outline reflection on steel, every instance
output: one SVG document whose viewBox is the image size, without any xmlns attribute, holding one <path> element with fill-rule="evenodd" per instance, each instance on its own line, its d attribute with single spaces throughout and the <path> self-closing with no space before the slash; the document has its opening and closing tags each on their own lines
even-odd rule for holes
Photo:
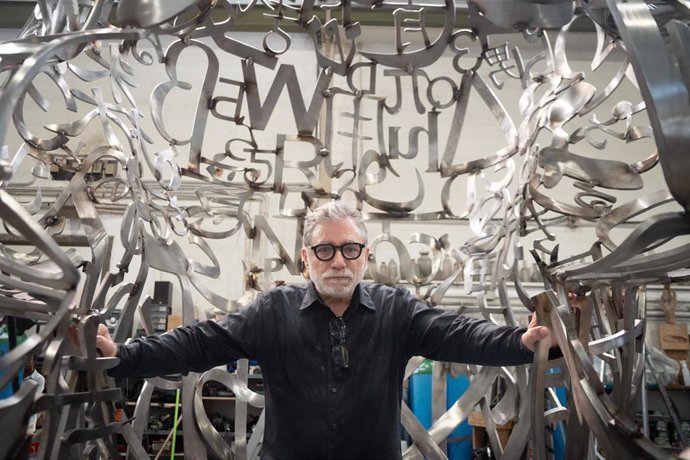
<svg viewBox="0 0 690 460">
<path fill-rule="evenodd" d="M 184 324 L 238 308 L 275 283 L 300 281 L 301 232 L 305 213 L 325 200 L 341 199 L 354 203 L 380 232 L 372 234 L 367 276 L 377 282 L 406 285 L 431 306 L 475 313 L 490 320 L 516 325 L 524 308 L 551 328 L 564 354 L 553 363 L 540 343 L 532 366 L 503 369 L 433 363 L 433 425 L 426 430 L 404 402 L 401 421 L 413 441 L 403 457 L 446 459 L 448 435 L 478 406 L 484 418 L 495 457 L 518 460 L 530 448 L 534 458 L 545 460 L 555 427 L 566 434 L 569 458 L 593 457 L 596 448 L 608 458 L 666 458 L 664 452 L 642 436 L 633 421 L 646 362 L 639 346 L 646 329 L 646 284 L 688 281 L 690 247 L 674 241 L 690 232 L 687 216 L 690 202 L 686 148 L 690 143 L 690 10 L 686 2 L 489 0 L 468 1 L 469 27 L 455 30 L 457 12 L 453 2 L 358 2 L 289 4 L 272 0 L 239 5 L 227 0 L 121 1 L 110 25 L 112 1 L 40 0 L 16 41 L 0 44 L 0 219 L 0 315 L 33 319 L 41 324 L 40 331 L 0 358 L 0 388 L 10 385 L 26 362 L 40 353 L 47 387 L 39 396 L 29 383 L 0 404 L 0 424 L 5 428 L 0 457 L 14 456 L 24 437 L 23 423 L 37 411 L 45 414 L 38 458 L 118 458 L 112 434 L 120 432 L 128 446 L 128 458 L 145 458 L 143 442 L 151 396 L 156 388 L 181 390 L 185 456 L 258 458 L 263 421 L 247 441 L 247 406 L 264 407 L 263 397 L 249 391 L 247 362 L 233 375 L 218 369 L 173 380 L 147 379 L 131 419 L 114 422 L 114 405 L 123 395 L 104 371 L 117 363 L 94 352 L 97 322 L 108 322 L 118 343 L 128 339 L 140 314 L 145 332 L 153 331 L 152 302 L 145 287 L 156 273 L 175 278 Z M 201 399 L 204 382 L 221 382 L 237 395 L 233 449 L 210 424 Z M 568 50 L 574 21 L 590 21 L 597 35 L 587 72 Z M 353 19 L 353 9 L 364 5 L 391 13 L 388 42 Z M 458 401 L 445 401 L 447 374 L 469 376 L 470 388 Z M 245 20 L 258 11 L 264 27 L 252 42 L 240 40 Z M 574 250 L 563 229 L 574 222 L 589 222 L 579 230 L 588 246 Z M 650 187 L 646 178 L 659 164 L 668 187 Z M 499 443 L 497 425 L 516 422 L 506 446 Z M 537 278 L 545 288 L 532 298 L 523 282 Z M 615 228 L 636 226 L 621 242 L 611 234 Z M 536 263 L 529 274 L 524 251 L 528 243 Z M 674 202 L 683 212 L 656 212 L 655 208 Z M 558 385 L 568 388 L 567 406 L 555 396 Z M 598 87 L 588 75 L 591 70 L 608 75 Z M 408 379 L 422 360 L 412 359 L 405 374 Z M 112 213 L 118 214 L 118 230 L 112 230 Z M 424 227 L 406 234 L 409 222 Z"/>
</svg>

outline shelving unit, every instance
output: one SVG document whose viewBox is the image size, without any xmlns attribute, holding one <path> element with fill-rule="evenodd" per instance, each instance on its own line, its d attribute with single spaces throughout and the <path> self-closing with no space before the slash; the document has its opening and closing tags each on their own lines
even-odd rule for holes
<svg viewBox="0 0 690 460">
<path fill-rule="evenodd" d="M 648 385 L 647 390 L 647 414 L 650 426 L 650 439 L 670 453 L 680 453 L 684 448 L 679 439 L 676 427 L 663 400 L 661 393 L 656 385 Z M 667 394 L 676 411 L 686 438 L 690 440 L 690 386 L 686 386 L 675 384 L 669 384 L 665 388 Z M 638 412 L 637 417 L 638 421 L 642 419 L 642 414 Z"/>
<path fill-rule="evenodd" d="M 155 390 L 154 397 L 160 397 L 164 401 L 155 401 L 150 403 L 149 421 L 148 428 L 144 431 L 142 440 L 145 448 L 152 456 L 156 455 L 164 444 L 166 438 L 170 435 L 173 423 L 175 403 L 168 401 L 170 390 Z M 216 387 L 213 393 L 218 392 L 222 394 L 206 395 L 202 397 L 207 416 L 212 423 L 222 423 L 226 426 L 215 426 L 218 432 L 229 445 L 233 442 L 235 434 L 234 429 L 226 430 L 228 422 L 234 428 L 235 405 L 237 398 L 231 394 L 229 389 Z M 132 417 L 136 405 L 136 401 L 139 395 L 138 391 L 133 391 L 128 394 L 129 399 L 124 402 L 124 409 L 127 416 Z M 250 387 L 255 391 L 262 392 L 263 378 L 258 374 L 249 374 Z M 249 406 L 248 411 L 248 436 L 252 431 L 252 421 L 257 420 L 262 410 Z M 177 429 L 176 456 L 182 456 L 184 441 L 184 430 L 182 426 Z M 165 417 L 163 424 L 167 428 L 161 428 L 157 426 L 161 421 L 161 417 Z M 141 388 L 136 382 L 130 382 L 133 388 Z M 164 449 L 163 454 L 169 458 L 170 454 Z M 156 428 L 151 428 L 152 422 Z M 223 419 L 218 419 L 219 415 Z"/>
</svg>

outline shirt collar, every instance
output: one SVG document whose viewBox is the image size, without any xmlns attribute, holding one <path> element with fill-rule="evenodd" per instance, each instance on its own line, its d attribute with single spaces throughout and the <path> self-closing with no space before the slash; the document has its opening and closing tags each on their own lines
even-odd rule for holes
<svg viewBox="0 0 690 460">
<path fill-rule="evenodd" d="M 370 296 L 368 290 L 363 288 L 361 281 L 356 287 L 353 295 L 353 299 L 357 299 L 357 303 L 351 301 L 351 305 L 356 304 L 362 305 L 372 310 L 376 310 L 376 306 Z M 300 311 L 309 307 L 315 303 L 323 303 L 320 295 L 314 285 L 313 281 L 309 281 L 304 298 L 300 307 Z"/>
</svg>

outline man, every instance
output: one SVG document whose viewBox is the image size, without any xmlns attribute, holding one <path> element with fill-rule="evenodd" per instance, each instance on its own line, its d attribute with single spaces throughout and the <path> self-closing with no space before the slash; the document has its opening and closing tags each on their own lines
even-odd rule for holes
<svg viewBox="0 0 690 460">
<path fill-rule="evenodd" d="M 104 329 L 96 344 L 105 356 L 119 356 L 122 362 L 110 372 L 114 376 L 151 376 L 192 371 L 201 372 L 236 358 L 255 358 L 260 363 L 264 379 L 266 406 L 266 422 L 261 459 L 382 459 L 401 458 L 399 424 L 404 372 L 408 359 L 420 354 L 431 359 L 500 366 L 523 364 L 532 361 L 535 342 L 549 336 L 548 329 L 531 324 L 528 329 L 500 326 L 428 307 L 404 289 L 362 282 L 368 254 L 366 229 L 360 213 L 339 202 L 331 202 L 310 213 L 305 220 L 302 258 L 312 281 L 305 285 L 284 286 L 266 291 L 242 311 L 230 314 L 218 322 L 208 321 L 116 347 Z"/>
</svg>

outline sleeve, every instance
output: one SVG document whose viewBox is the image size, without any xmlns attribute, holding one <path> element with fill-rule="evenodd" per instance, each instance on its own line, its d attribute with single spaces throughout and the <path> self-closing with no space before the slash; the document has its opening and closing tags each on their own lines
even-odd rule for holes
<svg viewBox="0 0 690 460">
<path fill-rule="evenodd" d="M 261 297 L 247 307 L 235 313 L 229 314 L 219 321 L 209 320 L 190 326 L 180 327 L 166 333 L 133 340 L 129 343 L 119 345 L 117 356 L 120 360 L 119 364 L 108 372 L 110 376 L 119 378 L 130 377 L 151 377 L 181 373 L 186 374 L 191 371 L 201 372 L 235 359 L 250 358 L 260 359 L 259 337 L 261 329 L 260 315 L 262 299 Z"/>
<path fill-rule="evenodd" d="M 403 302 L 410 313 L 408 335 L 408 356 L 420 355 L 434 360 L 441 361 L 496 366 L 501 366 L 527 364 L 533 361 L 534 355 L 521 341 L 522 334 L 526 331 L 525 327 L 500 326 L 486 320 L 475 319 L 435 308 L 431 308 L 408 292 L 403 297 Z"/>
</svg>

